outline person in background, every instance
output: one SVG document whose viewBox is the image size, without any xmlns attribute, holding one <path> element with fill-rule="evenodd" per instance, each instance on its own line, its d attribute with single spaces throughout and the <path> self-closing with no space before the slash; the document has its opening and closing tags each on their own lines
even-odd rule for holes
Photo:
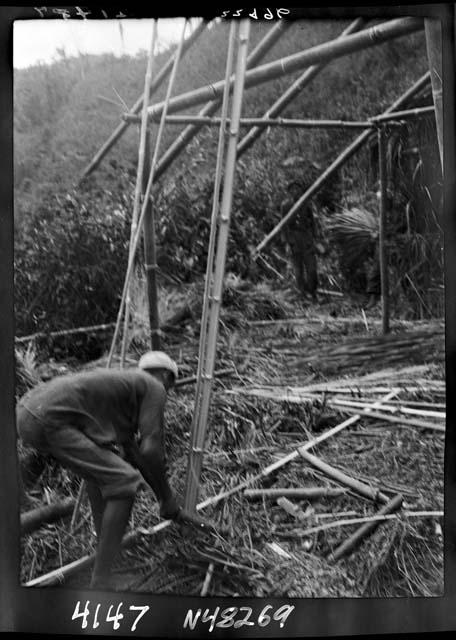
<svg viewBox="0 0 456 640">
<path fill-rule="evenodd" d="M 315 300 L 318 283 L 318 278 L 315 239 L 315 224 L 311 204 L 307 202 L 284 227 L 285 240 L 289 246 L 298 288 L 303 296 L 311 295 Z M 282 219 L 305 191 L 303 185 L 296 179 L 287 184 L 287 195 L 280 205 L 280 212 Z"/>
<path fill-rule="evenodd" d="M 178 374 L 177 364 L 162 351 L 149 351 L 142 356 L 136 369 L 124 370 L 101 369 L 60 376 L 37 386 L 20 399 L 16 412 L 18 434 L 24 444 L 55 458 L 65 467 L 85 479 L 97 537 L 97 547 L 90 587 L 95 588 L 113 587 L 111 570 L 127 527 L 137 490 L 144 481 L 152 488 L 158 500 L 161 517 L 194 526 L 203 531 L 213 531 L 213 526 L 194 513 L 190 513 L 181 507 L 168 482 L 164 444 L 164 410 L 168 391 L 173 386 Z"/>
</svg>

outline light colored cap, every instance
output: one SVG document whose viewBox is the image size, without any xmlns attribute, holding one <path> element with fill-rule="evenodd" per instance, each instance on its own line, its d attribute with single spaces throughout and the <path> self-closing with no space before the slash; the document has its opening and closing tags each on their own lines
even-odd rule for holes
<svg viewBox="0 0 456 640">
<path fill-rule="evenodd" d="M 177 380 L 178 374 L 178 367 L 175 361 L 174 361 L 165 353 L 161 351 L 149 351 L 142 355 L 137 366 L 142 369 L 152 369 L 163 368 L 171 371 Z"/>
</svg>

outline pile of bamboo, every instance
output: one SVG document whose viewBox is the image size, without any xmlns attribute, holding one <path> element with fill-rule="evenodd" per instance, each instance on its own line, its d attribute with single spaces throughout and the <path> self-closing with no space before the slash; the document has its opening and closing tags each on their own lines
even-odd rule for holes
<svg viewBox="0 0 456 640">
<path fill-rule="evenodd" d="M 316 349 L 306 354 L 299 355 L 288 362 L 289 371 L 300 370 L 307 366 L 311 365 L 313 369 L 335 372 L 355 369 L 359 371 L 389 366 L 395 366 L 406 363 L 443 362 L 445 348 L 443 328 L 439 327 L 433 330 L 382 335 L 372 337 L 351 339 L 336 346 L 330 345 Z"/>
</svg>

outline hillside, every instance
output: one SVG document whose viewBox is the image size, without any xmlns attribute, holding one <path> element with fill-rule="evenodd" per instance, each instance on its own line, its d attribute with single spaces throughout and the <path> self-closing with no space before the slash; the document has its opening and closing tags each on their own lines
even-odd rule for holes
<svg viewBox="0 0 456 640">
<path fill-rule="evenodd" d="M 138 129 L 132 125 L 96 171 L 81 186 L 76 186 L 81 172 L 143 90 L 146 53 L 133 57 L 95 56 L 85 55 L 15 72 L 14 97 L 17 324 L 19 334 L 109 322 L 115 317 L 125 269 L 137 161 Z M 257 280 L 285 270 L 288 259 L 282 236 L 266 254 L 273 270 L 251 262 L 250 251 L 280 219 L 279 209 L 288 180 L 297 178 L 308 185 L 354 137 L 353 132 L 272 128 L 240 159 L 231 233 L 234 251 L 229 254 L 227 269 L 242 277 Z M 283 113 L 284 117 L 362 119 L 381 112 L 427 70 L 424 36 L 420 33 L 332 61 Z M 160 181 L 157 196 L 159 266 L 166 277 L 182 282 L 193 282 L 204 273 L 211 202 L 217 131 L 206 127 L 191 143 Z M 351 205 L 374 206 L 377 175 L 371 148 L 355 155 L 314 201 L 320 215 Z M 223 22 L 207 30 L 181 61 L 173 96 L 223 78 L 229 25 Z M 349 22 L 336 20 L 295 22 L 264 58 L 265 63 L 337 37 Z M 261 116 L 299 74 L 295 74 L 246 90 L 242 113 L 247 116 Z M 345 286 L 338 275 L 337 258 L 319 215 L 321 286 L 336 284 L 338 288 Z M 431 125 L 419 159 L 430 167 L 424 186 L 432 194 L 439 179 L 434 161 L 436 154 L 435 131 Z M 270 27 L 269 23 L 252 23 L 250 51 Z M 161 146 L 163 151 L 183 128 L 167 126 Z M 416 144 L 417 129 L 412 124 L 401 146 Z M 51 292 L 47 288 L 48 276 L 60 272 L 59 286 Z M 410 200 L 410 186 L 415 164 L 403 179 Z M 158 55 L 155 68 L 160 69 L 170 52 Z M 163 85 L 153 99 L 161 101 L 167 88 Z M 426 255 L 433 255 L 433 245 L 426 249 Z M 108 285 L 103 274 L 111 273 Z M 420 306 L 418 317 L 427 312 Z M 283 164 L 296 157 L 288 168 Z M 433 212 L 439 206 L 431 202 Z"/>
</svg>

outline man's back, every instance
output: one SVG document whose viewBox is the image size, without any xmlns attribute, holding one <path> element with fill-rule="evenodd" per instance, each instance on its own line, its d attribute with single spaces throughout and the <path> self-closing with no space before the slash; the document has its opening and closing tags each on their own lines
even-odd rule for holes
<svg viewBox="0 0 456 640">
<path fill-rule="evenodd" d="M 159 381 L 144 371 L 98 369 L 98 370 L 67 375 L 55 378 L 51 381 L 40 385 L 26 394 L 19 402 L 19 406 L 23 406 L 43 423 L 58 426 L 63 424 L 77 427 L 96 443 L 102 445 L 121 444 L 131 439 L 139 427 L 147 428 L 147 422 L 153 421 L 154 416 L 161 417 L 166 399 L 166 392 Z"/>
</svg>

